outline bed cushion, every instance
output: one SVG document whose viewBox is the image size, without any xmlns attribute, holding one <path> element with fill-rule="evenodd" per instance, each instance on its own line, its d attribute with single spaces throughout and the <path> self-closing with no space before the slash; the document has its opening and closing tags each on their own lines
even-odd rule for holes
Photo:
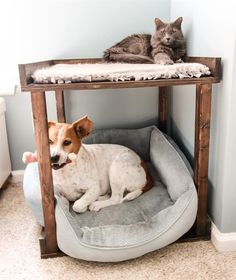
<svg viewBox="0 0 236 280">
<path fill-rule="evenodd" d="M 106 143 L 115 142 L 122 145 L 125 140 L 124 134 L 130 137 L 130 142 L 126 144 L 135 151 L 139 150 L 145 156 L 146 160 L 150 160 L 150 164 L 155 183 L 153 188 L 136 199 L 132 201 L 123 203 L 120 205 L 115 205 L 102 209 L 97 213 L 91 212 L 87 212 L 80 214 L 75 213 L 70 206 L 60 197 L 56 197 L 56 212 L 57 234 L 58 245 L 61 250 L 70 256 L 81 259 L 97 261 L 119 261 L 134 258 L 172 243 L 189 230 L 195 221 L 197 208 L 197 195 L 191 174 L 185 164 L 186 159 L 183 155 L 179 156 L 179 153 L 165 135 L 160 132 L 156 127 L 147 127 L 149 128 L 131 130 L 127 129 L 95 131 L 93 135 L 86 141 L 90 143 Z M 24 180 L 24 189 L 26 198 L 39 222 L 43 224 L 42 206 L 41 208 L 39 180 L 37 173 L 37 163 L 27 165 Z M 172 176 L 171 172 L 177 167 L 172 178 L 168 181 L 168 177 Z M 141 143 L 146 145 L 150 148 L 141 148 Z M 173 168 L 165 170 L 171 164 Z M 33 187 L 34 191 L 29 190 Z"/>
<path fill-rule="evenodd" d="M 137 64 L 115 63 L 109 63 L 83 64 L 57 64 L 37 70 L 33 73 L 32 77 L 35 83 L 64 83 L 81 82 L 104 81 L 108 81 L 151 80 L 161 79 L 180 78 L 197 78 L 210 75 L 210 71 L 208 67 L 202 64 L 196 63 L 178 63 L 171 65 L 149 64 Z"/>
</svg>

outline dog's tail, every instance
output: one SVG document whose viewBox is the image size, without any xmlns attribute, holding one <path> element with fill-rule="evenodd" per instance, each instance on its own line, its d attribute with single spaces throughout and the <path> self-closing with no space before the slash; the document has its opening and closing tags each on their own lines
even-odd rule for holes
<svg viewBox="0 0 236 280">
<path fill-rule="evenodd" d="M 104 53 L 103 59 L 107 62 L 113 62 L 132 63 L 139 63 L 143 64 L 144 63 L 149 64 L 153 64 L 154 62 L 152 59 L 147 56 L 139 55 L 128 53 L 117 53 L 112 51 L 108 49 Z"/>
</svg>

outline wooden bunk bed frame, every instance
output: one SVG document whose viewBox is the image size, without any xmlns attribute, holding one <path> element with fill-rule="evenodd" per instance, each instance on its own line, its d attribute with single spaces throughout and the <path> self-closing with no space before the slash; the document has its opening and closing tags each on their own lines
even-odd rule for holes
<svg viewBox="0 0 236 280">
<path fill-rule="evenodd" d="M 125 81 L 113 82 L 109 81 L 95 82 L 85 82 L 65 84 L 34 84 L 31 76 L 35 70 L 52 65 L 63 63 L 71 64 L 76 63 L 98 63 L 102 61 L 101 59 L 86 59 L 52 60 L 19 65 L 20 82 L 22 91 L 30 92 L 32 105 L 36 146 L 38 155 L 38 163 L 42 197 L 42 204 L 43 208 L 45 225 L 40 240 L 41 258 L 57 256 L 61 254 L 57 245 L 53 181 L 51 169 L 49 148 L 47 118 L 46 100 L 45 95 L 45 91 L 54 91 L 56 100 L 57 116 L 59 122 L 65 122 L 64 90 L 75 90 L 125 88 L 159 87 L 159 128 L 166 133 L 169 114 L 168 110 L 169 104 L 168 91 L 171 86 L 184 85 L 196 85 L 195 131 L 194 172 L 194 179 L 198 194 L 199 201 L 196 222 L 192 228 L 182 239 L 194 240 L 199 239 L 208 239 L 210 235 L 210 231 L 209 220 L 207 216 L 208 171 L 210 130 L 211 104 L 212 84 L 221 82 L 221 58 L 188 57 L 186 62 L 194 62 L 201 63 L 209 67 L 212 76 L 197 78 L 171 79 L 148 80 L 138 81 Z"/>
</svg>

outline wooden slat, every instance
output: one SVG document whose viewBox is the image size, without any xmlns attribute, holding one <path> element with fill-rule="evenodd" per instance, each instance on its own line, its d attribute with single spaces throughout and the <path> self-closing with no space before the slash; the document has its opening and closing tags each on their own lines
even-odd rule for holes
<svg viewBox="0 0 236 280">
<path fill-rule="evenodd" d="M 51 60 L 47 60 L 49 61 L 43 61 L 26 64 L 20 64 L 18 65 L 20 80 L 21 86 L 23 92 L 23 88 L 29 84 L 33 83 L 33 80 L 31 76 L 36 70 L 42 68 L 47 67 L 53 65 L 53 61 Z"/>
<path fill-rule="evenodd" d="M 33 91 L 37 90 L 42 91 L 54 91 L 58 89 L 65 90 L 94 90 L 101 89 L 124 88 L 130 88 L 153 87 L 159 87 L 164 86 L 181 85 L 207 83 L 211 84 L 212 83 L 217 83 L 221 81 L 213 77 L 203 77 L 201 78 L 196 78 L 174 79 L 167 79 L 138 81 L 134 81 L 104 82 L 82 82 L 78 83 L 60 84 L 29 84 L 26 86 L 22 86 L 22 91 Z"/>
<path fill-rule="evenodd" d="M 104 63 L 104 61 L 100 58 L 85 58 L 83 59 L 63 59 L 53 60 L 53 64 L 71 64 L 82 63 L 80 64 L 89 63 L 91 64 L 96 63 Z"/>
<path fill-rule="evenodd" d="M 56 252 L 49 253 L 47 250 L 46 241 L 45 228 L 43 227 L 41 231 L 40 238 L 39 236 L 39 241 L 41 257 L 43 259 L 50 258 L 52 258 L 64 256 L 66 255 L 58 249 Z"/>
<path fill-rule="evenodd" d="M 166 86 L 162 86 L 164 87 L 159 87 L 159 128 L 165 133 L 167 133 L 168 119 L 168 99 L 168 87 Z"/>
<path fill-rule="evenodd" d="M 195 126 L 195 145 L 194 168 L 194 179 L 198 194 L 198 210 L 196 224 L 196 229 L 197 235 L 203 235 L 206 233 L 207 227 L 206 223 L 207 219 L 207 205 L 208 183 L 208 172 L 209 152 L 210 130 L 211 106 L 211 101 L 212 85 L 208 84 L 202 84 L 196 86 L 196 103 Z"/>
<path fill-rule="evenodd" d="M 64 123 L 66 122 L 65 113 L 64 96 L 64 94 L 62 90 L 59 89 L 55 91 L 56 104 L 57 112 L 57 118 L 58 122 Z"/>
<path fill-rule="evenodd" d="M 32 92 L 31 95 L 32 109 L 33 111 L 34 127 L 36 144 L 38 160 L 38 164 L 40 183 L 41 187 L 42 201 L 43 210 L 45 226 L 45 243 L 44 253 L 51 254 L 57 253 L 56 225 L 55 220 L 54 197 L 53 183 L 52 176 L 50 158 L 48 139 L 48 132 L 47 117 L 45 96 L 45 92 Z"/>
<path fill-rule="evenodd" d="M 217 57 L 187 57 L 186 60 L 186 62 L 195 63 L 200 63 L 205 65 L 208 66 L 213 76 L 219 80 L 221 80 L 221 58 Z"/>
<path fill-rule="evenodd" d="M 186 62 L 198 62 L 207 65 L 210 69 L 212 73 L 212 77 L 207 77 L 188 79 L 190 78 L 180 79 L 170 79 L 142 81 L 109 82 L 85 82 L 66 84 L 34 84 L 31 76 L 37 68 L 38 69 L 51 65 L 65 63 L 73 64 L 74 63 L 99 63 L 104 61 L 100 58 L 74 59 L 52 60 L 19 65 L 20 77 L 22 91 L 31 91 L 35 90 L 46 91 L 53 91 L 57 89 L 65 90 L 67 89 L 71 90 L 82 89 L 95 89 L 118 88 L 126 88 L 149 87 L 167 86 L 174 85 L 196 84 L 203 83 L 216 83 L 220 82 L 221 76 L 221 62 L 220 58 L 198 57 L 190 57 L 186 58 Z"/>
</svg>

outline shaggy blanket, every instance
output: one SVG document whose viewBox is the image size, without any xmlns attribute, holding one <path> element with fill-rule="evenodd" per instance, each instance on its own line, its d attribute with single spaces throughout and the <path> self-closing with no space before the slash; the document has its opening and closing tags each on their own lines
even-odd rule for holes
<svg viewBox="0 0 236 280">
<path fill-rule="evenodd" d="M 202 64 L 196 63 L 177 63 L 173 65 L 145 64 L 136 64 L 114 63 L 99 63 L 95 64 L 57 64 L 49 67 L 36 70 L 33 74 L 32 77 L 35 83 L 68 83 L 81 82 L 104 81 L 125 81 L 136 80 L 134 81 L 145 80 L 167 79 L 176 78 L 198 78 L 202 76 L 210 75 L 210 71 L 208 67 Z"/>
</svg>

